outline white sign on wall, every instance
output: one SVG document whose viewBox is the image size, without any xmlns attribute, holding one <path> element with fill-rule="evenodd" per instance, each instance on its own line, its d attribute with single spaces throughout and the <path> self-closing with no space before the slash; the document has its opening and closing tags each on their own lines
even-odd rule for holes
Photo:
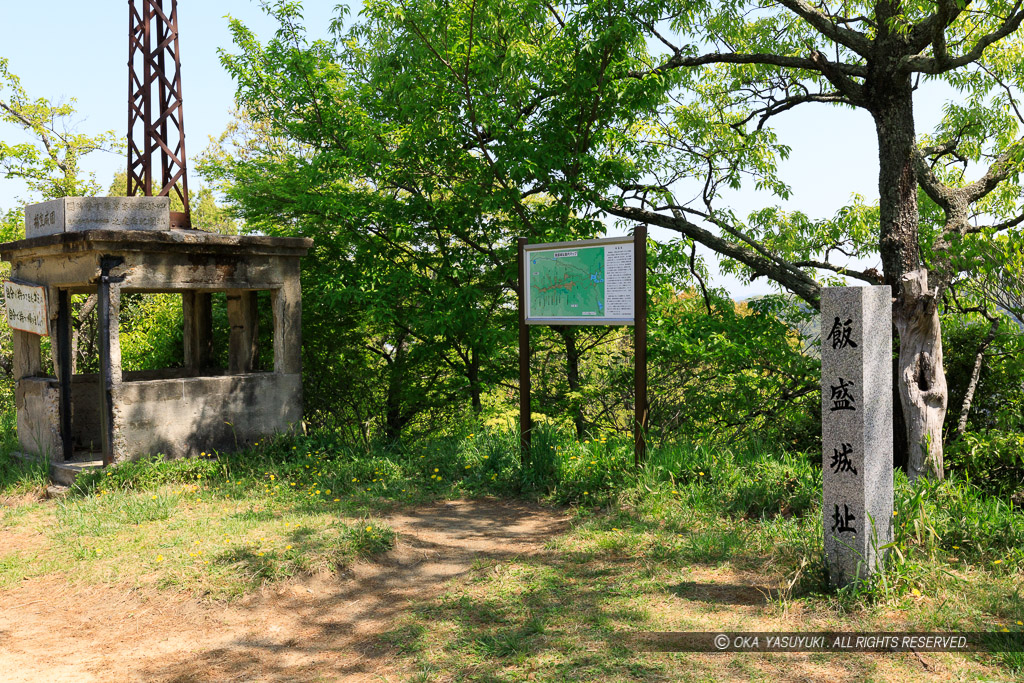
<svg viewBox="0 0 1024 683">
<path fill-rule="evenodd" d="M 42 286 L 29 285 L 11 281 L 4 281 L 3 286 L 7 319 L 8 323 L 11 328 L 43 336 L 49 336 L 49 323 L 46 302 L 46 288 Z"/>
</svg>

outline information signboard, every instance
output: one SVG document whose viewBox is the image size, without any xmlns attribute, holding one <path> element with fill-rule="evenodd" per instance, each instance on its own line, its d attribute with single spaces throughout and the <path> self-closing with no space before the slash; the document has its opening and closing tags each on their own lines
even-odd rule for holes
<svg viewBox="0 0 1024 683">
<path fill-rule="evenodd" d="M 633 236 L 555 243 L 529 244 L 525 237 L 518 240 L 519 375 L 521 452 L 524 464 L 529 457 L 532 427 L 530 361 L 530 325 L 632 325 L 635 355 L 634 390 L 634 461 L 638 468 L 646 456 L 646 432 L 648 425 L 647 380 L 647 230 L 645 225 L 636 225 Z"/>
<path fill-rule="evenodd" d="M 11 328 L 43 336 L 49 336 L 49 322 L 46 303 L 46 288 L 42 286 L 31 285 L 12 281 L 4 281 L 3 286 L 5 302 L 5 309 L 8 323 Z"/>
<path fill-rule="evenodd" d="M 634 261 L 634 237 L 587 240 L 563 243 L 529 244 L 525 246 L 526 268 L 526 324 L 631 325 L 635 322 L 634 299 L 635 284 Z"/>
</svg>

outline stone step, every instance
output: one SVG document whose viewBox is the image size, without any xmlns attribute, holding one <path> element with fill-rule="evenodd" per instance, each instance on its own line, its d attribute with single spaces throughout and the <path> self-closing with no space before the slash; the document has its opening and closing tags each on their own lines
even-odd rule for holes
<svg viewBox="0 0 1024 683">
<path fill-rule="evenodd" d="M 81 473 L 103 468 L 103 462 L 99 453 L 81 451 L 76 453 L 73 461 L 50 463 L 50 478 L 56 484 L 69 487 L 73 485 L 75 478 Z M 39 462 L 39 458 L 33 455 L 15 451 L 12 455 L 22 460 L 30 462 Z"/>
<path fill-rule="evenodd" d="M 69 487 L 73 485 L 76 478 L 79 474 L 103 468 L 103 460 L 99 459 L 81 460 L 77 459 L 73 461 L 55 463 L 51 463 L 50 468 L 50 477 L 55 482 Z"/>
</svg>

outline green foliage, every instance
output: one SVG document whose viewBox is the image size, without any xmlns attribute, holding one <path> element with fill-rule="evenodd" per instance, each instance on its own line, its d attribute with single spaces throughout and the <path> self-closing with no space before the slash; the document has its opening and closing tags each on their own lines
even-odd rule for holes
<svg viewBox="0 0 1024 683">
<path fill-rule="evenodd" d="M 5 178 L 23 180 L 29 191 L 46 199 L 70 196 L 88 196 L 96 194 L 100 188 L 93 175 L 83 173 L 80 163 L 84 156 L 99 150 L 119 151 L 124 145 L 112 131 L 96 135 L 87 135 L 74 132 L 75 100 L 62 104 L 53 104 L 44 98 L 32 99 L 24 89 L 18 77 L 10 72 L 8 59 L 0 58 L 0 123 L 16 130 L 25 141 L 12 144 L 0 140 L 0 170 Z"/>
<path fill-rule="evenodd" d="M 1024 330 L 1003 317 L 999 322 L 994 335 L 984 348 L 981 370 L 968 415 L 968 431 L 996 429 L 1012 432 L 1024 432 L 1024 383 L 1021 379 L 1024 374 Z M 974 367 L 978 351 L 990 333 L 991 323 L 977 314 L 958 315 L 948 314 L 943 319 L 943 350 L 949 388 L 949 418 L 947 426 L 947 441 L 959 421 L 964 398 Z"/>
<path fill-rule="evenodd" d="M 307 41 L 297 3 L 268 7 L 281 29 L 263 46 L 239 21 L 232 24 L 237 52 L 222 58 L 239 85 L 240 122 L 206 157 L 200 167 L 234 203 L 249 227 L 273 234 L 303 234 L 316 238 L 314 253 L 304 261 L 303 285 L 308 294 L 304 330 L 309 405 L 315 421 L 338 420 L 364 441 L 394 440 L 407 431 L 424 433 L 463 413 L 459 398 L 480 413 L 485 389 L 511 377 L 514 330 L 514 237 L 527 236 L 535 241 L 597 235 L 603 228 L 588 211 L 593 188 L 630 173 L 617 149 L 630 141 L 602 122 L 615 117 L 618 100 L 651 97 L 647 85 L 620 80 L 639 44 L 632 25 L 606 13 L 582 13 L 561 26 L 542 3 L 495 3 L 482 6 L 421 4 L 411 8 L 378 1 L 365 6 L 362 22 L 343 35 L 337 23 L 332 41 Z"/>
<path fill-rule="evenodd" d="M 177 294 L 128 294 L 122 296 L 120 341 L 122 357 L 122 370 L 127 371 L 150 370 L 183 366 L 183 325 L 181 296 Z"/>
<path fill-rule="evenodd" d="M 1018 506 L 1024 506 L 1024 432 L 1006 432 L 992 429 L 978 432 L 968 432 L 950 446 L 946 460 L 947 468 L 983 490 L 1006 500 L 1014 497 Z"/>
<path fill-rule="evenodd" d="M 358 523 L 341 528 L 340 539 L 348 548 L 349 554 L 365 558 L 370 558 L 384 553 L 392 548 L 396 538 L 396 534 L 390 527 L 377 523 Z"/>
<path fill-rule="evenodd" d="M 595 212 L 605 194 L 639 179 L 640 170 L 657 158 L 644 125 L 675 79 L 628 77 L 649 60 L 643 35 L 630 15 L 654 17 L 657 8 L 592 5 L 565 7 L 536 2 L 456 4 L 373 2 L 346 33 L 337 21 L 330 40 L 307 40 L 298 3 L 267 5 L 280 30 L 264 44 L 241 22 L 231 22 L 236 48 L 221 59 L 237 81 L 238 119 L 199 164 L 203 174 L 228 198 L 251 231 L 312 236 L 315 249 L 303 262 L 305 394 L 309 420 L 342 428 L 366 445 L 443 431 L 467 412 L 507 415 L 514 368 L 514 239 L 522 235 L 536 242 L 597 236 L 605 230 Z M 814 362 L 801 355 L 799 344 L 779 318 L 781 308 L 762 301 L 753 313 L 738 312 L 718 293 L 709 316 L 695 302 L 686 311 L 675 299 L 707 272 L 686 241 L 651 246 L 652 312 L 650 373 L 658 390 L 651 421 L 658 440 L 697 430 L 735 437 L 739 431 L 769 426 L 797 447 L 811 447 L 816 437 L 803 423 L 814 410 Z M 534 371 L 540 414 L 558 423 L 574 423 L 581 438 L 588 430 L 626 432 L 631 421 L 630 341 L 610 330 L 535 330 Z M 714 152 L 738 171 L 747 162 L 763 164 L 767 183 L 778 147 L 768 131 L 747 137 L 706 124 L 692 145 L 731 147 Z M 846 222 L 867 225 L 871 217 L 852 211 Z"/>
<path fill-rule="evenodd" d="M 691 292 L 684 295 L 656 298 L 651 308 L 649 348 L 650 385 L 658 389 L 651 395 L 653 432 L 664 440 L 678 434 L 709 433 L 734 438 L 759 432 L 790 437 L 787 444 L 796 449 L 813 449 L 817 438 L 800 425 L 818 416 L 820 361 L 804 351 L 804 342 L 786 320 L 792 303 L 784 298 L 765 298 L 738 306 L 721 293 L 713 293 L 707 301 Z"/>
</svg>

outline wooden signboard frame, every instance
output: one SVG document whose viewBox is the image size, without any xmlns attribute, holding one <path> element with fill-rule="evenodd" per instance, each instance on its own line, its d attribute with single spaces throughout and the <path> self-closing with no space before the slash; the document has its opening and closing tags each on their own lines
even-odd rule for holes
<svg viewBox="0 0 1024 683">
<path fill-rule="evenodd" d="M 527 238 L 518 238 L 519 326 L 519 381 L 521 456 L 524 464 L 529 460 L 532 428 L 531 407 L 530 340 L 530 325 L 540 324 L 557 325 L 567 324 L 588 325 L 632 325 L 634 330 L 634 394 L 634 464 L 638 467 L 646 458 L 646 432 L 648 425 L 647 370 L 647 226 L 637 226 L 632 238 L 613 238 L 573 242 L 529 245 Z M 528 311 L 529 285 L 527 278 L 527 253 L 533 251 L 623 244 L 631 241 L 633 245 L 633 318 L 617 317 L 605 321 L 600 317 L 561 318 L 550 320 L 531 318 Z"/>
</svg>

